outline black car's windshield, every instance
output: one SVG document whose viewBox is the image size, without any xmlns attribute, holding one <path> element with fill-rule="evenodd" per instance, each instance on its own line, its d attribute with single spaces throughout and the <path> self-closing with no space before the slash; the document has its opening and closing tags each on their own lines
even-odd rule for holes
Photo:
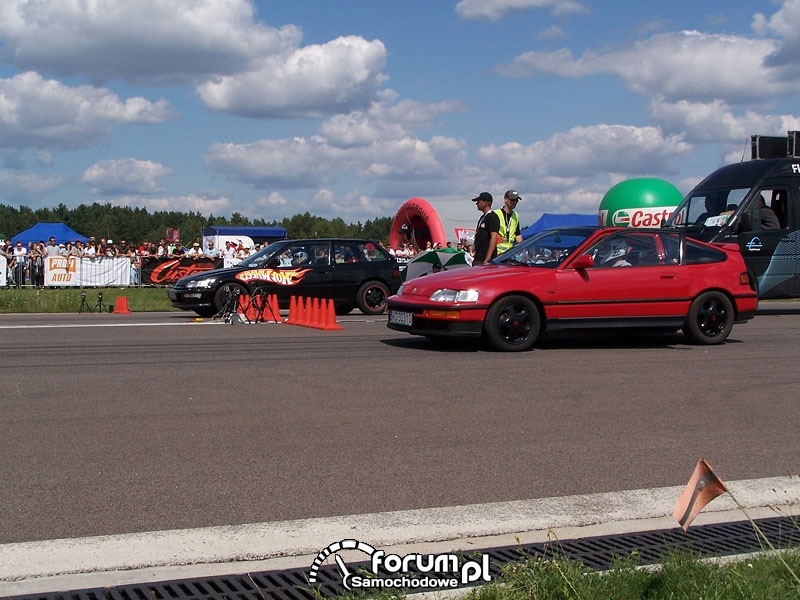
<svg viewBox="0 0 800 600">
<path fill-rule="evenodd" d="M 733 214 L 750 191 L 750 188 L 736 188 L 732 189 L 696 190 L 682 201 L 665 224 L 666 227 L 721 227 L 727 224 Z"/>
<path fill-rule="evenodd" d="M 492 262 L 498 264 L 518 264 L 535 267 L 554 268 L 561 264 L 594 230 L 590 228 L 578 229 L 564 228 L 566 229 L 554 229 L 541 232 L 516 245 L 496 258 Z"/>
<path fill-rule="evenodd" d="M 249 268 L 262 268 L 267 266 L 269 259 L 277 253 L 286 244 L 282 242 L 278 242 L 269 245 L 263 248 L 256 253 L 249 256 L 240 262 L 237 266 Z"/>
</svg>

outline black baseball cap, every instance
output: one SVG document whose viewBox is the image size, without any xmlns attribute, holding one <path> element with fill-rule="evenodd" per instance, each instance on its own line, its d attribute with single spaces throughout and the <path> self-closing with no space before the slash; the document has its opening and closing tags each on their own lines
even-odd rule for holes
<svg viewBox="0 0 800 600">
<path fill-rule="evenodd" d="M 482 200 L 490 204 L 493 202 L 493 198 L 491 194 L 488 192 L 481 192 L 479 195 L 472 199 L 472 201 L 477 203 L 477 202 Z"/>
</svg>

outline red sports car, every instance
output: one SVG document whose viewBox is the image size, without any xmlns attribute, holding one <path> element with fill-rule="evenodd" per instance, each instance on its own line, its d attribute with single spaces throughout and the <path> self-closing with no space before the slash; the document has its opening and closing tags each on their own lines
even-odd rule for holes
<svg viewBox="0 0 800 600">
<path fill-rule="evenodd" d="M 448 336 L 485 338 L 495 349 L 510 351 L 528 350 L 543 331 L 609 328 L 639 328 L 680 329 L 696 344 L 719 344 L 727 339 L 735 323 L 743 323 L 755 316 L 757 294 L 736 244 L 708 244 L 692 239 L 677 231 L 618 228 L 574 227 L 542 231 L 505 252 L 488 265 L 441 272 L 407 281 L 388 301 L 388 328 L 433 338 Z"/>
</svg>

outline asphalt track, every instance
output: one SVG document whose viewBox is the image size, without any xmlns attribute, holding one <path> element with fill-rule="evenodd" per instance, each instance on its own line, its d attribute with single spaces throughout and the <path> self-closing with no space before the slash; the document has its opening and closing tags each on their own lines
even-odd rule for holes
<svg viewBox="0 0 800 600">
<path fill-rule="evenodd" d="M 34 564 L 38 552 L 50 555 L 50 564 L 28 574 L 55 574 L 53 558 L 86 545 L 103 554 L 101 540 L 115 540 L 129 557 L 111 565 L 120 568 L 169 564 L 162 558 L 131 560 L 135 540 L 154 550 L 151 532 L 211 530 L 237 540 L 247 531 L 259 538 L 296 543 L 285 523 L 324 523 L 331 535 L 377 513 L 384 523 L 423 523 L 422 530 L 435 530 L 424 515 L 460 512 L 455 507 L 487 507 L 537 518 L 542 528 L 562 524 L 536 502 L 576 503 L 595 515 L 582 524 L 635 517 L 637 509 L 621 499 L 633 489 L 640 505 L 642 490 L 669 490 L 659 502 L 646 501 L 654 518 L 687 479 L 698 458 L 704 455 L 727 481 L 743 481 L 742 488 L 775 489 L 776 502 L 793 502 L 798 470 L 800 312 L 793 303 L 775 303 L 770 312 L 735 328 L 729 342 L 719 347 L 690 346 L 679 334 L 639 336 L 570 336 L 542 340 L 531 353 L 497 354 L 468 343 L 439 346 L 386 329 L 384 317 L 366 318 L 355 313 L 340 320 L 344 331 L 330 332 L 277 324 L 235 325 L 198 321 L 184 313 L 141 314 L 13 315 L 0 317 L 0 329 L 5 349 L 0 406 L 5 442 L 0 458 L 0 558 L 10 563 L 0 580 L 24 577 L 23 560 Z M 462 520 L 480 521 L 462 514 L 461 523 L 440 539 L 502 532 L 485 526 L 469 532 Z M 226 559 L 266 557 L 271 551 L 235 545 Z M 218 542 L 215 551 L 183 562 L 224 561 Z M 402 535 L 383 532 L 377 539 L 400 544 Z M 612 520 L 597 499 L 616 507 Z M 512 519 L 505 529 L 519 532 L 521 522 Z M 414 540 L 430 539 L 417 530 Z"/>
</svg>

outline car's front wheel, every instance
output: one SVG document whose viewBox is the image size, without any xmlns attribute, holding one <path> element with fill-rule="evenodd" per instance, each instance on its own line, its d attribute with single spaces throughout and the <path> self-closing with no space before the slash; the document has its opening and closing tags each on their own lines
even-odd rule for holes
<svg viewBox="0 0 800 600">
<path fill-rule="evenodd" d="M 237 283 L 226 283 L 219 286 L 214 295 L 213 306 L 216 314 L 228 311 L 232 311 L 236 310 L 239 296 L 246 297 L 249 295 L 246 288 L 242 285 Z"/>
<path fill-rule="evenodd" d="M 370 281 L 365 283 L 359 288 L 356 298 L 356 305 L 362 313 L 369 315 L 378 315 L 383 313 L 386 309 L 386 300 L 389 294 L 388 286 L 380 281 Z"/>
<path fill-rule="evenodd" d="M 541 324 L 540 315 L 536 306 L 528 297 L 512 295 L 502 298 L 494 303 L 487 312 L 484 322 L 484 334 L 491 346 L 499 350 L 508 351 L 522 351 L 530 349 L 539 335 Z"/>
<path fill-rule="evenodd" d="M 690 340 L 698 344 L 707 345 L 719 344 L 725 341 L 731 332 L 735 317 L 733 306 L 729 298 L 724 293 L 711 291 L 701 294 L 691 304 L 683 331 Z"/>
</svg>

